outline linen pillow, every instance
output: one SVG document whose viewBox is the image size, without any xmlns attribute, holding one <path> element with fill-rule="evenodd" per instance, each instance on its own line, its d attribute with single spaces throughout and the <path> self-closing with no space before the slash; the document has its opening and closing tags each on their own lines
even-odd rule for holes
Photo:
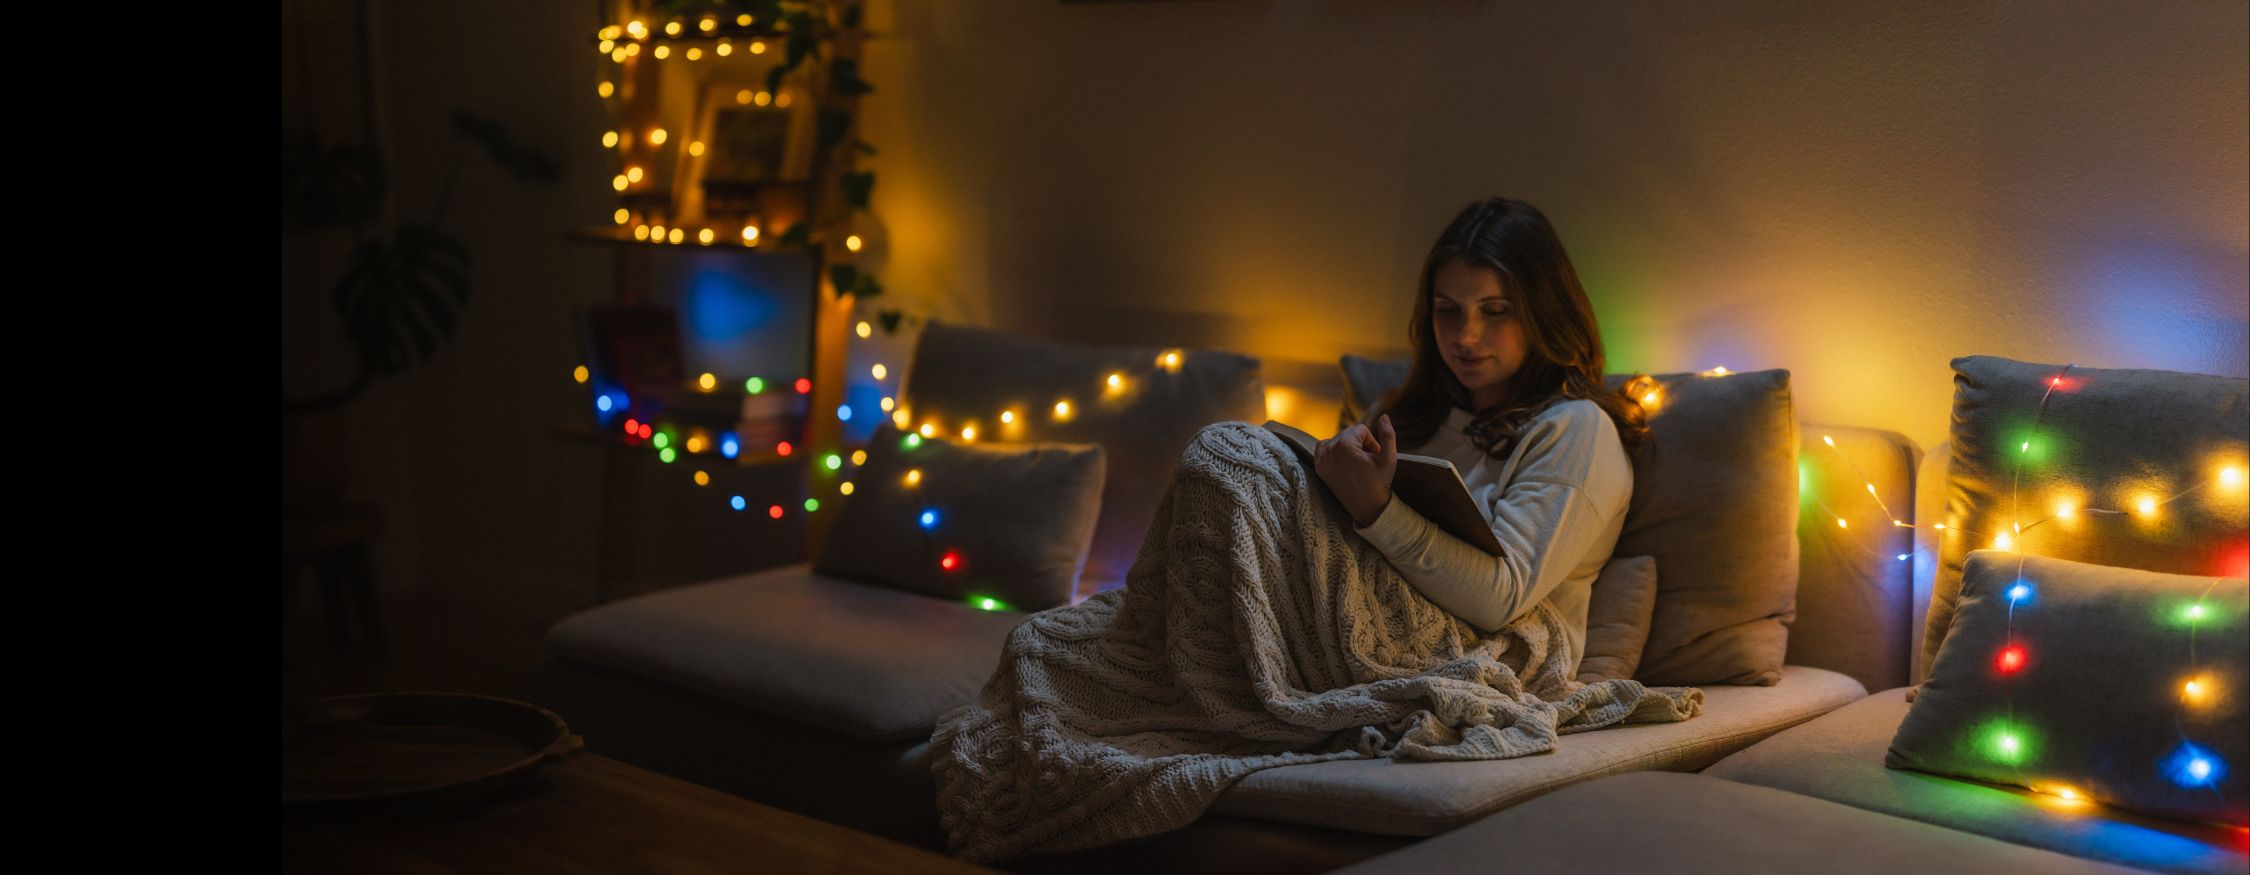
<svg viewBox="0 0 2250 875">
<path fill-rule="evenodd" d="M 1949 476 L 1941 537 L 1923 646 L 1924 665 L 1940 650 L 1951 620 L 1966 557 L 1972 550 L 1994 547 L 2003 534 L 2013 547 L 2043 556 L 2172 573 L 2205 573 L 2222 566 L 2241 548 L 2245 501 L 2241 489 L 2217 481 L 2222 464 L 2240 467 L 2250 440 L 2250 380 L 2164 371 L 2091 369 L 1976 356 L 1956 359 Z M 2081 512 L 2091 508 L 2128 512 L 2122 515 Z M 2148 514 L 2138 512 L 2143 498 L 2154 502 Z"/>
<path fill-rule="evenodd" d="M 1615 557 L 1606 563 L 1593 584 L 1589 601 L 1584 653 L 1576 679 L 1581 683 L 1631 678 L 1639 664 L 1647 638 L 1657 596 L 1656 564 L 1653 556 Z"/>
<path fill-rule="evenodd" d="M 1634 464 L 1635 488 L 1615 553 L 1652 556 L 1664 572 L 1637 678 L 1652 685 L 1735 684 L 1770 685 L 1779 681 L 1787 650 L 1787 625 L 1794 617 L 1800 558 L 1797 537 L 1797 428 L 1785 369 L 1720 375 L 1690 373 L 1635 377 L 1615 374 L 1605 378 L 1608 387 L 1656 397 L 1649 423 L 1654 441 Z M 1350 396 L 1374 404 L 1408 372 L 1408 364 L 1345 356 L 1342 364 Z"/>
<path fill-rule="evenodd" d="M 1262 422 L 1266 418 L 1264 388 L 1258 359 L 1218 351 L 1073 345 L 950 324 L 932 323 L 921 333 L 906 387 L 910 428 L 929 423 L 939 432 L 956 436 L 965 425 L 978 429 L 978 442 L 1060 442 L 1102 445 L 1106 455 L 1106 485 L 1079 596 L 1123 583 L 1185 446 L 1202 427 L 1221 421 Z M 1057 415 L 1057 402 L 1069 402 L 1068 415 Z M 1119 376 L 1117 387 L 1107 385 L 1111 374 Z"/>
<path fill-rule="evenodd" d="M 2250 820 L 2250 706 L 2250 640 L 2243 634 L 2250 615 L 2250 586 L 2241 578 L 2198 577 L 2119 568 L 1992 550 L 1969 553 L 1950 632 L 1925 683 L 1890 745 L 1886 765 L 2090 798 L 2118 807 L 2159 816 L 2242 825 Z"/>
<path fill-rule="evenodd" d="M 1066 603 L 1071 598 L 1096 525 L 1104 477 L 1104 452 L 1100 446 L 1049 444 L 1000 445 L 959 443 L 904 434 L 885 424 L 869 444 L 867 460 L 853 477 L 854 492 L 846 498 L 814 565 L 814 572 L 993 607 L 1034 611 Z"/>
</svg>

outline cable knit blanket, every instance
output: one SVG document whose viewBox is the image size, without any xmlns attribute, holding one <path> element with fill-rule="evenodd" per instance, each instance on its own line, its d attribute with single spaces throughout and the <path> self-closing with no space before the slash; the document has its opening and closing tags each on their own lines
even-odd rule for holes
<svg viewBox="0 0 2250 875">
<path fill-rule="evenodd" d="M 1098 846 L 1181 827 L 1197 819 L 1230 784 L 1256 769 L 1340 759 L 1467 760 L 1505 758 L 1549 751 L 1563 735 L 1622 723 L 1680 721 L 1700 713 L 1702 693 L 1692 688 L 1647 688 L 1629 679 L 1582 686 L 1573 680 L 1575 658 L 1558 615 L 1545 605 L 1489 638 L 1419 596 L 1353 528 L 1348 515 L 1275 436 L 1254 425 L 1231 423 L 1205 428 L 1188 447 L 1124 587 L 1032 616 L 1011 632 L 1001 663 L 974 703 L 941 716 L 931 745 L 941 824 L 955 853 L 977 862 Z"/>
</svg>

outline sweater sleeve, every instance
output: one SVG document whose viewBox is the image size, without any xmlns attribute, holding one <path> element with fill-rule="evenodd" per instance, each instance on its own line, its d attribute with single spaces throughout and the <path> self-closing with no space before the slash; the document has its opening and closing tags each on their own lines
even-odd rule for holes
<svg viewBox="0 0 2250 875">
<path fill-rule="evenodd" d="M 1489 520 L 1505 554 L 1496 557 L 1447 533 L 1394 496 L 1372 523 L 1359 530 L 1424 597 L 1480 630 L 1495 631 L 1523 616 L 1551 593 L 1604 534 L 1608 522 L 1622 507 L 1601 507 L 1589 488 L 1600 443 L 1594 428 L 1604 425 L 1579 416 L 1534 421 L 1522 438 L 1522 460 L 1491 506 Z"/>
</svg>

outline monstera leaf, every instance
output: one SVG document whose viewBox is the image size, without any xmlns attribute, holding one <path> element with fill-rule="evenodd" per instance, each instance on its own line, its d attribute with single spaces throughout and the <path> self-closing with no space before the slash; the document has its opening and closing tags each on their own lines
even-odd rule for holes
<svg viewBox="0 0 2250 875">
<path fill-rule="evenodd" d="M 351 265 L 334 290 L 333 303 L 356 350 L 364 372 L 380 376 L 394 376 L 429 358 L 454 331 L 458 311 L 470 296 L 469 252 L 465 243 L 428 226 L 409 224 L 400 226 L 392 240 L 368 240 L 355 251 Z"/>
<path fill-rule="evenodd" d="M 364 144 L 332 145 L 310 132 L 283 130 L 283 191 L 282 231 L 287 233 L 366 223 L 373 218 L 385 194 L 387 184 L 383 161 L 375 146 Z"/>
</svg>

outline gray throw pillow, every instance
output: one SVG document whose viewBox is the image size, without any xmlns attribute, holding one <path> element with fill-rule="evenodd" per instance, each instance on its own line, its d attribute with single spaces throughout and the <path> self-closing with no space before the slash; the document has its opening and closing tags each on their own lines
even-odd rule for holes
<svg viewBox="0 0 2250 875">
<path fill-rule="evenodd" d="M 847 497 L 814 565 L 814 572 L 953 599 L 964 599 L 980 607 L 1036 611 L 1069 602 L 1095 528 L 1104 478 L 1104 452 L 1100 446 L 1047 444 L 998 445 L 906 436 L 885 424 L 871 440 L 867 460 L 852 477 L 854 491 Z"/>
<path fill-rule="evenodd" d="M 2250 380 L 2162 371 L 2078 368 L 1977 356 L 1956 359 L 1949 476 L 1942 534 L 1924 640 L 1925 665 L 1941 648 L 1953 617 L 1966 557 L 1972 550 L 1994 548 L 2005 534 L 2010 547 L 2042 556 L 2172 573 L 2212 573 L 2241 545 L 2244 501 L 2240 490 L 2215 481 L 2221 464 L 2242 465 L 2243 448 L 2250 443 Z M 2153 513 L 2139 513 L 2142 498 L 2154 501 Z M 2086 509 L 2125 511 L 2121 514 L 2090 513 Z"/>
<path fill-rule="evenodd" d="M 1580 684 L 1632 678 L 1641 660 L 1655 606 L 1658 586 L 1655 559 L 1647 556 L 1614 557 L 1605 564 L 1593 585 L 1589 601 L 1584 654 L 1576 677 Z"/>
<path fill-rule="evenodd" d="M 1080 346 L 943 323 L 931 323 L 921 334 L 905 388 L 911 427 L 933 422 L 943 433 L 957 435 L 964 425 L 978 428 L 978 442 L 1056 442 L 1100 445 L 1105 451 L 1107 471 L 1100 512 L 1079 595 L 1123 583 L 1183 450 L 1200 428 L 1220 421 L 1265 421 L 1264 389 L 1258 359 L 1210 350 Z M 1069 402 L 1068 416 L 1055 415 L 1056 403 Z M 1117 389 L 1107 385 L 1111 374 L 1119 375 Z M 1010 412 L 1014 422 L 1002 423 L 1002 414 Z"/>
<path fill-rule="evenodd" d="M 1994 550 L 1969 553 L 1951 627 L 1927 680 L 1890 745 L 1887 765 L 2079 797 L 2155 816 L 2243 825 L 2250 820 L 2250 687 L 2250 642 L 2243 633 L 2250 616 L 2250 589 L 2244 579 L 2178 575 L 2095 565 Z"/>
<path fill-rule="evenodd" d="M 1771 685 L 1780 679 L 1799 576 L 1797 433 L 1786 369 L 1719 375 L 1693 373 L 1656 375 L 1637 391 L 1657 393 L 1658 402 L 1650 420 L 1653 443 L 1635 464 L 1635 488 L 1615 553 L 1653 556 L 1664 573 L 1637 679 L 1656 685 L 1732 684 Z M 1408 364 L 1346 356 L 1343 363 L 1349 396 L 1373 404 L 1406 375 Z M 1612 374 L 1605 379 L 1611 388 L 1623 388 L 1635 377 Z"/>
</svg>

